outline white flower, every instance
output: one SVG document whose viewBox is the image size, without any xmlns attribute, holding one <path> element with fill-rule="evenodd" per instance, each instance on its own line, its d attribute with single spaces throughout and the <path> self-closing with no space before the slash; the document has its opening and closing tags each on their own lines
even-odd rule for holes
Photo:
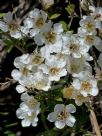
<svg viewBox="0 0 102 136">
<path fill-rule="evenodd" d="M 31 96 L 26 93 L 23 93 L 21 96 L 21 100 L 24 101 L 20 104 L 20 108 L 17 109 L 16 114 L 19 119 L 22 119 L 22 123 L 21 121 L 23 127 L 26 127 L 31 125 L 35 127 L 36 126 L 37 126 L 38 119 L 37 116 L 40 112 L 40 103 L 34 98 L 35 97 L 31 95 Z"/>
<path fill-rule="evenodd" d="M 60 79 L 60 77 L 62 77 L 66 75 L 67 73 L 66 69 L 64 68 L 66 64 L 66 61 L 65 60 L 61 60 L 54 56 L 55 55 L 50 55 L 47 59 L 46 57 L 45 64 L 40 65 L 39 68 L 40 69 L 44 72 L 43 73 L 47 74 L 49 77 L 48 77 L 50 81 L 59 81 Z"/>
<path fill-rule="evenodd" d="M 86 47 L 89 51 L 90 47 L 94 46 L 93 45 L 97 48 L 100 46 L 102 41 L 101 40 L 99 37 L 91 34 L 84 34 L 79 36 L 82 37 L 80 39 L 81 45 L 82 43 L 85 47 L 85 49 Z"/>
<path fill-rule="evenodd" d="M 3 21 L 0 21 L 0 29 L 5 32 L 8 32 L 9 30 L 11 37 L 13 37 L 17 39 L 22 37 L 21 33 L 19 28 L 20 28 L 19 24 L 14 20 L 13 19 L 12 14 L 13 13 L 9 12 L 5 14 L 4 19 Z"/>
<path fill-rule="evenodd" d="M 66 34 L 62 36 L 63 40 L 63 48 L 62 52 L 66 54 L 71 55 L 76 58 L 80 58 L 80 57 L 88 52 L 88 50 L 89 49 L 85 48 L 85 46 L 81 44 L 79 35 L 75 34 Z"/>
<path fill-rule="evenodd" d="M 72 127 L 73 127 L 74 124 L 76 120 L 74 117 L 74 116 L 71 115 L 72 112 L 73 114 L 76 110 L 75 106 L 71 104 L 65 106 L 64 104 L 56 104 L 54 110 L 54 112 L 50 113 L 47 118 L 50 122 L 55 122 L 55 126 L 60 129 L 64 128 L 65 126 L 66 125 Z"/>
<path fill-rule="evenodd" d="M 24 22 L 24 26 L 25 26 L 30 29 L 30 33 L 31 37 L 33 37 L 41 31 L 43 31 L 41 30 L 45 28 L 43 27 L 45 27 L 47 23 L 46 22 L 47 18 L 47 14 L 43 11 L 36 8 L 34 10 L 30 11 L 29 16 L 28 14 L 28 18 L 26 18 Z"/>
<path fill-rule="evenodd" d="M 80 91 L 75 89 L 71 84 L 69 87 L 65 87 L 63 90 L 63 97 L 67 99 L 74 99 L 77 106 L 81 106 L 84 102 L 88 101 L 88 97 L 84 97 L 80 92 Z"/>
<path fill-rule="evenodd" d="M 29 54 L 23 54 L 22 56 L 18 57 L 15 58 L 14 63 L 15 67 L 19 69 L 14 69 L 11 74 L 14 79 L 19 81 L 19 82 L 25 78 L 27 78 L 30 74 L 31 76 L 30 69 L 31 69 L 28 64 L 29 64 L 30 61 Z"/>
<path fill-rule="evenodd" d="M 20 56 L 15 58 L 14 63 L 14 65 L 15 67 L 21 69 L 19 68 L 25 67 L 23 66 L 29 64 L 30 60 L 30 55 L 27 53 L 28 54 L 24 54 Z"/>
<path fill-rule="evenodd" d="M 22 119 L 22 122 L 21 123 L 23 127 L 27 127 L 31 125 L 35 127 L 36 126 L 37 126 L 38 119 L 37 114 L 38 116 L 38 112 L 36 112 L 36 110 L 33 111 L 29 114 L 28 115 L 29 109 L 28 111 L 23 108 L 18 108 L 16 112 L 17 117 L 20 119 Z"/>
<path fill-rule="evenodd" d="M 38 66 L 43 63 L 44 59 L 45 58 L 41 56 L 43 55 L 39 52 L 38 51 L 34 51 L 30 56 L 30 61 L 29 66 L 32 68 L 36 66 Z"/>
<path fill-rule="evenodd" d="M 89 95 L 96 96 L 98 94 L 98 90 L 97 83 L 96 79 L 89 74 L 89 72 L 85 71 L 83 71 L 79 73 L 77 78 L 75 79 L 73 79 L 72 85 L 75 89 L 80 91 L 81 94 L 85 97 L 87 97 Z"/>
<path fill-rule="evenodd" d="M 89 9 L 93 12 L 90 13 L 91 15 L 95 20 L 97 24 L 98 28 L 102 27 L 101 20 L 102 22 L 102 7 L 99 7 L 89 6 Z"/>
<path fill-rule="evenodd" d="M 20 119 L 22 119 L 22 122 L 21 123 L 23 127 L 27 127 L 31 125 L 35 127 L 36 125 L 37 127 L 37 124 L 38 120 L 36 111 L 33 111 L 30 116 L 29 114 L 28 116 L 27 112 L 24 111 L 24 108 L 23 110 L 20 108 L 18 108 L 16 112 L 17 117 Z"/>
<path fill-rule="evenodd" d="M 55 52 L 56 53 L 60 52 L 62 48 L 62 35 L 63 29 L 61 24 L 59 23 L 55 23 L 57 24 L 54 24 L 53 28 L 48 27 L 50 26 L 47 27 L 51 29 L 45 30 L 42 31 L 44 32 L 40 32 L 42 33 L 36 35 L 34 38 L 37 45 L 41 45 L 45 44 L 45 47 L 43 47 L 43 50 L 46 50 L 51 53 Z"/>
<path fill-rule="evenodd" d="M 78 28 L 78 29 L 79 32 L 77 32 L 81 34 L 86 33 L 92 33 L 90 34 L 96 33 L 96 23 L 93 17 L 89 16 L 83 16 L 83 19 L 79 20 L 81 21 L 79 22 L 81 27 Z"/>
<path fill-rule="evenodd" d="M 45 9 L 49 8 L 50 6 L 54 4 L 54 0 L 41 0 L 41 3 Z"/>
<path fill-rule="evenodd" d="M 22 108 L 27 107 L 32 111 L 32 110 L 36 110 L 37 113 L 39 113 L 40 109 L 39 111 L 40 103 L 41 102 L 39 102 L 35 99 L 33 95 L 28 95 L 27 93 L 23 93 L 21 96 L 21 100 L 23 101 L 20 105 L 20 107 L 24 107 Z"/>
<path fill-rule="evenodd" d="M 23 84 L 29 88 L 33 88 L 34 90 L 34 88 L 38 90 L 41 90 L 48 91 L 48 90 L 51 86 L 50 87 L 51 83 L 48 77 L 48 75 L 43 74 L 41 71 L 39 71 L 33 74 L 32 75 L 32 76 L 27 79 L 28 80 L 23 83 Z"/>
<path fill-rule="evenodd" d="M 84 56 L 80 57 L 81 58 L 76 58 L 69 56 L 68 55 L 67 64 L 66 68 L 67 66 L 67 71 L 71 74 L 72 74 L 73 77 L 79 74 L 81 72 L 79 71 L 84 71 L 88 70 L 91 71 L 91 67 L 90 66 L 86 60 Z"/>
</svg>

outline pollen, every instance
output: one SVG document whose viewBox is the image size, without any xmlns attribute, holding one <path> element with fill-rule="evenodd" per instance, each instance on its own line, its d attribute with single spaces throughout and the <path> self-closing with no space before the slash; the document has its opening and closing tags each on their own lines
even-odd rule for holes
<svg viewBox="0 0 102 136">
<path fill-rule="evenodd" d="M 19 27 L 20 26 L 16 23 L 18 22 L 12 21 L 8 24 L 9 30 L 13 31 L 17 31 Z"/>
<path fill-rule="evenodd" d="M 42 79 L 41 81 L 39 81 L 35 84 L 35 88 L 38 90 L 42 90 L 42 89 L 45 85 L 45 83 Z"/>
<path fill-rule="evenodd" d="M 92 28 L 95 28 L 95 24 L 94 26 L 93 22 L 88 22 L 85 24 L 85 27 L 89 33 L 90 32 L 94 29 Z"/>
<path fill-rule="evenodd" d="M 69 113 L 64 110 L 62 111 L 61 112 L 57 114 L 57 120 L 65 120 L 69 115 Z"/>
<path fill-rule="evenodd" d="M 27 76 L 29 72 L 29 70 L 25 67 L 24 66 L 21 70 L 22 74 L 25 76 Z"/>
<path fill-rule="evenodd" d="M 88 81 L 84 81 L 83 83 L 82 81 L 81 88 L 81 89 L 87 91 L 91 91 L 89 90 L 93 87 L 92 86 Z"/>
<path fill-rule="evenodd" d="M 93 35 L 87 35 L 85 38 L 86 43 L 91 44 L 93 43 L 94 37 Z"/>
<path fill-rule="evenodd" d="M 32 60 L 33 63 L 36 64 L 41 64 L 43 61 L 42 57 L 39 55 L 34 55 L 34 56 Z"/>
<path fill-rule="evenodd" d="M 46 40 L 46 42 L 54 44 L 56 40 L 56 34 L 53 32 L 49 32 L 45 34 L 44 35 L 44 36 Z"/>
<path fill-rule="evenodd" d="M 58 74 L 60 70 L 61 69 L 57 68 L 53 67 L 54 68 L 50 68 L 50 73 L 53 75 L 58 75 Z"/>
<path fill-rule="evenodd" d="M 70 47 L 69 48 L 71 52 L 78 52 L 79 50 L 79 45 L 74 43 L 70 44 Z"/>
<path fill-rule="evenodd" d="M 38 28 L 39 28 L 43 27 L 45 22 L 44 22 L 43 18 L 39 18 L 36 22 L 37 23 L 35 23 Z"/>
<path fill-rule="evenodd" d="M 37 100 L 32 97 L 28 102 L 28 104 L 30 108 L 34 108 L 37 104 L 38 103 Z"/>
</svg>

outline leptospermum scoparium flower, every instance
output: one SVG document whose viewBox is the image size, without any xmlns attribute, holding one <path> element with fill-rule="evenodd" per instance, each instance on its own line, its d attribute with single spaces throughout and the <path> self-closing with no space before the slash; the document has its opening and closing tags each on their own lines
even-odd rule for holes
<svg viewBox="0 0 102 136">
<path fill-rule="evenodd" d="M 72 112 L 73 114 L 76 110 L 75 106 L 71 104 L 65 106 L 64 104 L 56 104 L 54 110 L 55 111 L 49 114 L 47 119 L 51 122 L 55 122 L 55 126 L 60 129 L 64 128 L 65 126 L 66 125 L 72 127 L 73 127 L 74 124 L 76 120 L 75 117 L 71 115 Z"/>
</svg>

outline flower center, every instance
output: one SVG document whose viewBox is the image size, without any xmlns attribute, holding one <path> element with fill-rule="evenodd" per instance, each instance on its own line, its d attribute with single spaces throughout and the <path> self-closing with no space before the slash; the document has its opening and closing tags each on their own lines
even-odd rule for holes
<svg viewBox="0 0 102 136">
<path fill-rule="evenodd" d="M 77 94 L 77 98 L 79 101 L 83 101 L 85 99 L 83 95 L 79 93 Z"/>
<path fill-rule="evenodd" d="M 64 88 L 63 93 L 63 97 L 66 98 L 71 98 L 72 95 L 74 90 L 73 91 L 73 87 L 69 86 L 71 87 Z"/>
<path fill-rule="evenodd" d="M 34 55 L 34 56 L 32 60 L 33 63 L 36 64 L 41 64 L 43 61 L 42 57 L 39 55 Z"/>
<path fill-rule="evenodd" d="M 19 27 L 20 26 L 16 23 L 18 22 L 12 21 L 8 24 L 9 30 L 13 31 L 17 31 Z"/>
<path fill-rule="evenodd" d="M 53 67 L 52 69 L 51 67 L 49 72 L 53 75 L 58 75 L 58 74 L 60 70 L 61 69 L 57 68 Z"/>
<path fill-rule="evenodd" d="M 87 35 L 85 38 L 86 43 L 88 44 L 92 44 L 94 40 L 94 36 L 92 35 Z"/>
<path fill-rule="evenodd" d="M 71 52 L 78 52 L 79 50 L 79 45 L 74 43 L 69 45 L 71 46 L 69 48 Z"/>
<path fill-rule="evenodd" d="M 95 28 L 95 25 L 92 23 L 94 22 L 88 22 L 85 24 L 85 27 L 89 33 L 90 32 Z"/>
<path fill-rule="evenodd" d="M 97 13 L 95 17 L 96 20 L 97 18 L 97 20 L 101 18 L 101 14 Z"/>
<path fill-rule="evenodd" d="M 21 70 L 21 73 L 25 76 L 27 76 L 29 72 L 29 70 L 25 67 L 24 66 Z"/>
<path fill-rule="evenodd" d="M 65 120 L 69 115 L 69 113 L 64 110 L 62 111 L 61 112 L 57 114 L 57 120 Z"/>
<path fill-rule="evenodd" d="M 32 114 L 27 116 L 27 119 L 31 121 L 35 118 L 36 115 L 33 111 Z"/>
<path fill-rule="evenodd" d="M 71 62 L 70 67 L 70 72 L 72 73 L 76 73 L 78 70 L 80 66 L 81 65 L 76 64 L 75 62 Z"/>
<path fill-rule="evenodd" d="M 49 32 L 44 34 L 46 41 L 46 42 L 54 44 L 56 40 L 56 34 L 53 32 Z"/>
<path fill-rule="evenodd" d="M 85 81 L 83 83 L 82 81 L 81 88 L 81 89 L 87 91 L 91 91 L 89 90 L 93 87 L 92 86 L 89 82 Z"/>
<path fill-rule="evenodd" d="M 30 108 L 34 108 L 37 104 L 38 103 L 36 99 L 32 98 L 28 101 L 28 104 Z"/>
<path fill-rule="evenodd" d="M 38 28 L 40 28 L 45 25 L 43 24 L 45 23 L 43 19 L 44 18 L 40 18 L 35 22 L 37 23 L 35 23 Z"/>
<path fill-rule="evenodd" d="M 45 83 L 42 79 L 41 81 L 39 81 L 35 84 L 35 88 L 38 90 L 42 90 L 42 89 L 45 85 Z"/>
</svg>

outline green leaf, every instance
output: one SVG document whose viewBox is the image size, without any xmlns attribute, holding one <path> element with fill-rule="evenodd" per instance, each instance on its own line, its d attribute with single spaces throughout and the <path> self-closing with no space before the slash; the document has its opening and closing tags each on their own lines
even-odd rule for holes
<svg viewBox="0 0 102 136">
<path fill-rule="evenodd" d="M 61 14 L 60 13 L 56 13 L 52 15 L 51 15 L 50 19 L 54 19 L 58 18 Z"/>
<path fill-rule="evenodd" d="M 13 41 L 9 39 L 8 39 L 4 41 L 5 43 L 5 50 L 9 53 L 12 49 L 14 46 L 15 45 Z"/>
<path fill-rule="evenodd" d="M 0 13 L 0 18 L 4 17 L 5 13 Z"/>
<path fill-rule="evenodd" d="M 8 130 L 4 132 L 5 135 L 10 136 L 17 136 L 11 131 Z"/>
<path fill-rule="evenodd" d="M 62 21 L 59 22 L 62 24 L 64 31 L 67 31 L 68 30 L 68 26 L 66 22 Z"/>
<path fill-rule="evenodd" d="M 67 12 L 71 15 L 73 14 L 75 9 L 75 5 L 74 4 L 70 4 L 65 8 Z"/>
</svg>

